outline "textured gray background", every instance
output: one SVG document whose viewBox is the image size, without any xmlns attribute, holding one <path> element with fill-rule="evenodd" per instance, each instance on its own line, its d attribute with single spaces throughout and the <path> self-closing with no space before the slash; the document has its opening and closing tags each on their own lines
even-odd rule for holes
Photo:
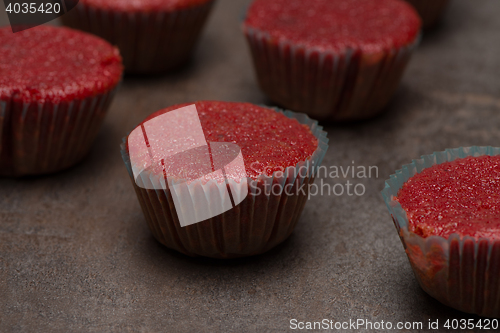
<svg viewBox="0 0 500 333">
<path fill-rule="evenodd" d="M 365 183 L 367 191 L 364 197 L 332 196 L 313 197 L 307 205 L 295 232 L 284 244 L 266 254 L 252 258 L 226 261 L 190 258 L 166 249 L 154 240 L 148 230 L 119 153 L 120 139 L 150 113 L 172 104 L 207 99 L 268 103 L 256 85 L 247 48 L 239 27 L 239 18 L 248 1 L 220 0 L 216 6 L 191 64 L 182 70 L 163 77 L 127 77 L 118 94 L 92 151 L 83 163 L 57 175 L 16 180 L 0 179 L 0 331 L 70 331 L 159 332 L 286 331 L 292 318 L 304 321 L 327 319 L 342 321 L 361 318 L 376 321 L 423 321 L 454 318 L 478 318 L 443 306 L 422 291 L 416 281 L 379 192 L 390 174 L 419 155 L 451 147 L 475 145 L 500 145 L 500 79 L 500 2 L 489 0 L 453 0 L 442 26 L 424 38 L 407 71 L 397 95 L 385 114 L 371 121 L 327 127 L 331 144 L 324 165 L 348 166 L 352 164 L 379 167 L 379 178 L 355 181 Z M 7 24 L 3 3 L 0 7 L 0 23 Z M 329 184 L 347 179 L 330 180 Z"/>
</svg>

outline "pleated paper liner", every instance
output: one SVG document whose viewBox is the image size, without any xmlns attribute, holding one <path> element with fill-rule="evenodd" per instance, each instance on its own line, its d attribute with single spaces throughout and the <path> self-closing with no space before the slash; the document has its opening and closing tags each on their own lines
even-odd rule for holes
<svg viewBox="0 0 500 333">
<path fill-rule="evenodd" d="M 398 86 L 407 64 L 414 50 L 420 41 L 420 37 L 405 47 L 378 54 L 363 54 L 360 50 L 348 49 L 338 53 L 310 49 L 282 40 L 278 42 L 268 34 L 259 30 L 243 25 L 243 29 L 249 44 L 259 85 L 265 94 L 276 103 L 288 109 L 306 113 L 317 120 L 336 121 L 352 121 L 370 118 L 381 112 L 391 99 Z"/>
<path fill-rule="evenodd" d="M 88 152 L 100 128 L 117 88 L 116 86 L 112 91 L 81 100 L 65 101 L 57 103 L 49 102 L 42 103 L 36 102 L 29 103 L 17 100 L 0 101 L 0 176 L 13 176 L 36 175 L 52 173 L 69 167 L 80 161 Z"/>
<path fill-rule="evenodd" d="M 293 230 L 308 198 L 308 185 L 314 182 L 314 172 L 320 165 L 328 147 L 326 133 L 318 123 L 303 114 L 285 111 L 284 115 L 307 125 L 318 140 L 318 148 L 309 159 L 303 161 L 281 173 L 275 172 L 272 177 L 262 175 L 256 180 L 247 177 L 248 195 L 242 202 L 231 209 L 219 215 L 201 222 L 183 227 L 180 224 L 172 194 L 168 186 L 158 189 L 148 189 L 137 186 L 134 178 L 129 154 L 126 148 L 126 137 L 121 147 L 122 156 L 149 227 L 155 238 L 165 246 L 191 256 L 204 256 L 216 258 L 231 258 L 255 255 L 265 252 L 287 239 Z M 214 200 L 214 196 L 222 194 L 221 186 L 214 183 L 201 184 L 193 181 L 189 186 L 192 191 L 205 191 L 205 202 L 199 202 L 199 196 L 194 200 L 195 195 L 184 205 L 195 208 L 201 206 L 205 207 L 211 203 L 224 200 Z M 143 183 L 159 184 L 164 176 L 146 175 L 142 179 Z M 234 196 L 234 185 L 231 189 Z M 227 185 L 228 188 L 235 183 Z"/>
<path fill-rule="evenodd" d="M 408 227 L 409 223 L 406 213 L 399 203 L 394 200 L 404 183 L 414 175 L 431 166 L 460 158 L 487 155 L 494 156 L 500 154 L 500 148 L 488 147 L 470 147 L 453 149 L 424 156 L 399 170 L 387 180 L 382 195 L 390 212 L 416 277 L 423 290 L 442 303 L 458 310 L 489 317 L 500 317 L 500 240 L 466 237 L 461 237 L 456 234 L 451 235 L 448 239 L 438 236 L 424 238 L 410 231 Z"/>
<path fill-rule="evenodd" d="M 89 32 L 105 39 L 118 47 L 122 56 L 126 72 L 143 74 L 161 72 L 174 69 L 188 60 L 193 50 L 215 0 L 211 0 L 206 3 L 195 7 L 169 12 L 162 11 L 154 12 L 122 12 L 89 6 L 80 1 L 76 8 L 62 17 L 62 21 L 67 26 Z"/>
<path fill-rule="evenodd" d="M 419 14 L 422 19 L 424 29 L 430 29 L 434 27 L 439 21 L 443 15 L 448 5 L 449 0 L 405 0 L 413 5 Z"/>
</svg>

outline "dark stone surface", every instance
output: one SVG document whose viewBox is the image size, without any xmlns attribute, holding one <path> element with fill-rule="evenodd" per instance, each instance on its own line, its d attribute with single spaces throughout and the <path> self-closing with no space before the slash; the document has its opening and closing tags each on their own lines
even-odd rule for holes
<svg viewBox="0 0 500 333">
<path fill-rule="evenodd" d="M 363 197 L 326 195 L 311 198 L 293 235 L 284 244 L 264 255 L 246 259 L 223 261 L 189 258 L 164 248 L 153 239 L 146 225 L 119 152 L 120 139 L 148 114 L 169 105 L 203 99 L 267 102 L 256 85 L 248 50 L 239 28 L 239 20 L 247 1 L 219 0 L 191 64 L 178 72 L 158 77 L 126 77 L 91 153 L 79 166 L 55 175 L 14 180 L 0 178 L 0 332 L 90 332 L 164 332 L 287 331 L 292 317 L 302 321 L 365 319 L 373 321 L 421 321 L 436 320 L 478 318 L 443 306 L 422 291 L 414 277 L 389 215 L 379 193 L 389 175 L 413 158 L 447 148 L 474 145 L 500 145 L 500 56 L 500 2 L 487 0 L 453 0 L 442 25 L 424 38 L 407 71 L 397 95 L 385 114 L 371 121 L 347 125 L 327 126 L 331 144 L 324 165 L 346 166 L 378 166 L 378 178 L 348 180 L 367 186 Z M 347 182 L 343 178 L 323 180 L 330 184 Z M 7 23 L 2 3 L 0 23 Z"/>
</svg>

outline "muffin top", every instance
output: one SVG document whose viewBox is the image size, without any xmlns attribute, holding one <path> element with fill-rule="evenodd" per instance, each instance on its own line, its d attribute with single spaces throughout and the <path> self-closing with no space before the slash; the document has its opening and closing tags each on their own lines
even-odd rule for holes
<svg viewBox="0 0 500 333">
<path fill-rule="evenodd" d="M 287 41 L 291 43 L 320 51 L 331 51 L 336 52 L 348 49 L 353 49 L 373 53 L 394 48 L 399 48 L 414 42 L 418 36 L 421 28 L 421 21 L 416 11 L 408 3 L 398 0 L 255 0 L 250 6 L 243 27 L 249 27 L 266 33 L 278 41 Z"/>
<path fill-rule="evenodd" d="M 92 35 L 67 28 L 48 26 L 39 26 L 21 32 L 13 33 L 9 27 L 0 28 L 0 100 L 14 99 L 26 102 L 58 102 L 84 98 L 106 92 L 115 87 L 121 78 L 123 68 L 118 50 L 104 40 Z"/>
<path fill-rule="evenodd" d="M 129 12 L 130 11 L 170 11 L 186 9 L 204 4 L 213 0 L 80 0 L 81 2 L 90 6 L 98 7 L 104 9 Z"/>
<path fill-rule="evenodd" d="M 435 235 L 446 238 L 455 233 L 461 236 L 471 236 L 477 238 L 500 239 L 500 156 L 480 156 L 463 158 L 430 167 L 423 170 L 409 179 L 399 191 L 397 199 L 408 215 L 410 231 L 424 237 Z"/>
<path fill-rule="evenodd" d="M 168 112 L 190 105 L 195 104 L 204 138 L 208 143 L 216 142 L 233 143 L 240 147 L 247 176 L 254 179 L 263 174 L 270 176 L 276 171 L 281 171 L 311 157 L 318 146 L 318 140 L 311 132 L 307 125 L 300 124 L 297 120 L 289 118 L 274 110 L 246 103 L 207 101 L 202 101 L 194 103 L 177 105 L 155 112 L 143 121 L 137 128 L 151 120 Z M 154 124 L 150 122 L 147 129 L 148 134 L 153 132 L 160 133 L 166 133 L 176 129 L 161 122 Z M 164 149 L 158 139 L 150 139 L 155 135 L 148 135 L 147 144 L 154 153 Z M 144 151 L 146 147 L 136 140 L 131 140 L 129 135 L 127 142 L 129 151 L 134 150 Z M 151 155 L 145 152 L 134 163 L 144 166 Z M 188 169 L 193 159 L 188 159 L 183 166 Z M 167 170 L 166 165 L 162 171 Z M 161 170 L 155 170 L 156 174 Z"/>
</svg>

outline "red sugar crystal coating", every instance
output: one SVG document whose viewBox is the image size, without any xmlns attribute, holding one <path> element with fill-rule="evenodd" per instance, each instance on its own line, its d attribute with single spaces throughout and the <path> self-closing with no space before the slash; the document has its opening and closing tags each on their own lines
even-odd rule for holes
<svg viewBox="0 0 500 333">
<path fill-rule="evenodd" d="M 250 7 L 245 22 L 247 26 L 266 32 L 278 40 L 287 40 L 294 44 L 317 49 L 321 51 L 331 51 L 338 52 L 347 48 L 354 49 L 360 49 L 366 52 L 376 52 L 405 46 L 414 42 L 418 35 L 421 27 L 421 21 L 415 10 L 408 4 L 399 0 L 267 0 L 255 0 Z"/>
<path fill-rule="evenodd" d="M 12 99 L 26 102 L 37 101 L 41 103 L 51 101 L 55 103 L 77 99 L 81 99 L 107 92 L 119 83 L 122 72 L 121 58 L 118 50 L 102 39 L 89 34 L 66 28 L 47 26 L 40 26 L 17 33 L 12 33 L 11 28 L 7 27 L 0 29 L 0 100 L 7 100 Z"/>
<path fill-rule="evenodd" d="M 80 0 L 82 3 L 99 8 L 106 9 L 129 12 L 132 11 L 171 11 L 189 8 L 201 5 L 212 0 Z"/>
<path fill-rule="evenodd" d="M 288 118 L 282 114 L 266 108 L 247 103 L 243 103 L 208 101 L 199 102 L 172 106 L 154 113 L 144 120 L 143 123 L 166 112 L 178 109 L 187 105 L 196 104 L 196 106 L 205 137 L 207 142 L 232 142 L 238 145 L 242 152 L 247 176 L 256 179 L 261 173 L 271 176 L 273 172 L 283 170 L 287 167 L 294 166 L 299 162 L 304 161 L 314 153 L 318 146 L 318 141 L 307 125 L 300 124 L 297 120 Z M 155 144 L 149 141 L 150 146 Z"/>
<path fill-rule="evenodd" d="M 477 238 L 500 239 L 500 156 L 483 156 L 479 157 L 469 157 L 441 164 L 425 169 L 408 180 L 399 192 L 397 199 L 406 212 L 409 220 L 410 230 L 424 237 L 435 235 L 441 236 L 446 238 L 455 232 L 461 236 L 471 236 Z"/>
</svg>

